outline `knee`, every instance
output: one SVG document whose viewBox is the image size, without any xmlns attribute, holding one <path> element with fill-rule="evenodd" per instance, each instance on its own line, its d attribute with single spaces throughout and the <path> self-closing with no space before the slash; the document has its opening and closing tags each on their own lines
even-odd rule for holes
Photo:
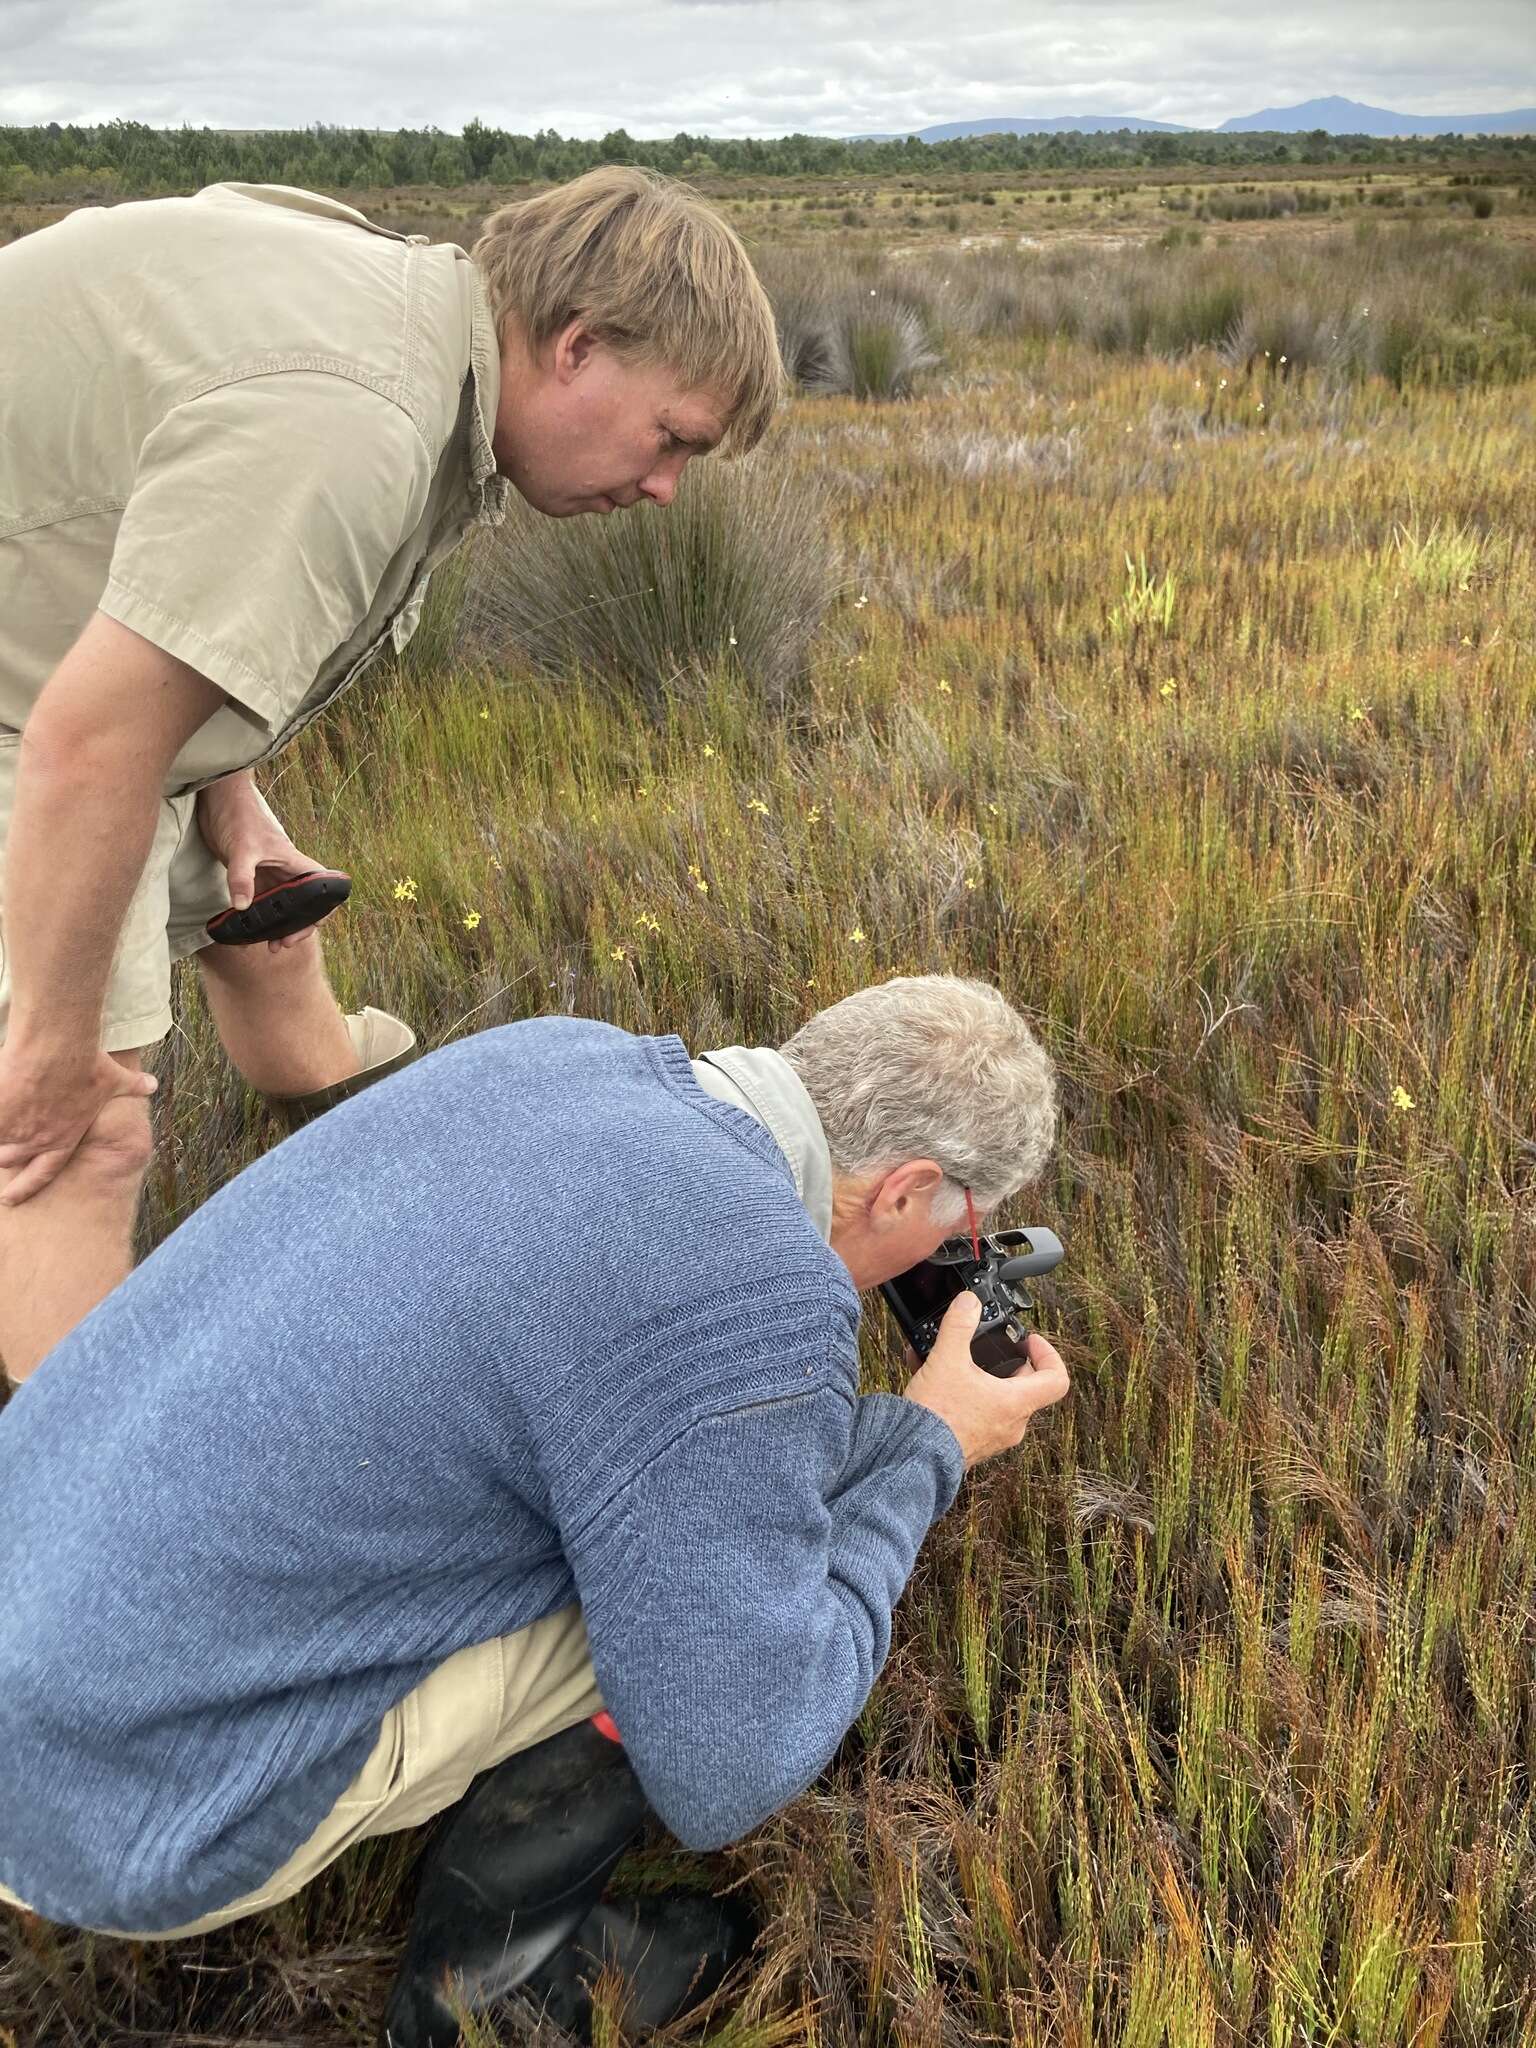
<svg viewBox="0 0 1536 2048">
<path fill-rule="evenodd" d="M 199 950 L 195 957 L 199 971 L 237 996 L 275 993 L 324 977 L 323 955 L 317 936 L 312 934 L 301 943 L 272 950 L 266 945 L 234 947 L 209 946 Z"/>
</svg>

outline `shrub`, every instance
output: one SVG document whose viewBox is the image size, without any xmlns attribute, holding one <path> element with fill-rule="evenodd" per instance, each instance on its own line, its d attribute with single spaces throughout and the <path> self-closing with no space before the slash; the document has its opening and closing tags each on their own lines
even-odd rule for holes
<svg viewBox="0 0 1536 2048">
<path fill-rule="evenodd" d="M 692 465 L 667 512 L 644 504 L 613 514 L 557 519 L 539 514 L 516 499 L 505 523 L 480 538 L 471 552 L 460 628 L 466 652 L 495 666 L 516 659 L 548 677 L 563 678 L 579 672 L 660 712 L 674 693 L 701 689 L 710 674 L 738 673 L 765 708 L 783 711 L 807 679 L 810 647 L 831 597 L 837 570 L 819 496 L 786 464 L 754 454 L 731 464 L 706 460 Z"/>
</svg>

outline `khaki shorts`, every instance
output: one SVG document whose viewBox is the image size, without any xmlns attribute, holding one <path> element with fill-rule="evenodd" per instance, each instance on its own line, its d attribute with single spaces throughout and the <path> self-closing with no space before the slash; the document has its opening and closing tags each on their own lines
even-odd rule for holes
<svg viewBox="0 0 1536 2048">
<path fill-rule="evenodd" d="M 103 1012 L 102 1050 L 121 1051 L 149 1047 L 171 1029 L 170 991 L 171 965 L 209 944 L 205 929 L 208 919 L 229 906 L 226 869 L 205 847 L 195 817 L 196 792 L 161 800 L 152 846 L 140 882 L 129 906 L 111 970 Z M 14 804 L 20 734 L 0 730 L 0 1042 L 5 1036 L 10 1003 L 10 983 L 3 938 L 4 852 Z"/>
<path fill-rule="evenodd" d="M 96 1930 L 138 1940 L 174 1940 L 204 1933 L 282 1902 L 302 1888 L 352 1845 L 364 1839 L 420 1825 L 458 1800 L 477 1774 L 603 1710 L 579 1606 L 571 1605 L 507 1637 L 469 1647 L 449 1658 L 385 1715 L 374 1749 L 358 1774 L 311 1837 L 258 1889 L 182 1927 L 150 1935 L 123 1930 Z M 23 1902 L 0 1885 L 0 1901 L 27 1910 Z"/>
</svg>

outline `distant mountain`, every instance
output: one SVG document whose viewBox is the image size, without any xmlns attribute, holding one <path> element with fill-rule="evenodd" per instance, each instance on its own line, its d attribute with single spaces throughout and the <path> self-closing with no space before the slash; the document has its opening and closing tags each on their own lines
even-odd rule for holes
<svg viewBox="0 0 1536 2048">
<path fill-rule="evenodd" d="M 934 125 L 919 130 L 855 136 L 846 139 L 878 141 L 904 140 L 912 136 L 926 143 L 992 134 L 1102 133 L 1129 130 L 1140 132 L 1186 133 L 1195 132 L 1183 126 L 1129 115 L 1117 116 L 1085 115 L 1053 117 L 999 117 Z"/>
<path fill-rule="evenodd" d="M 1251 115 L 1230 118 L 1215 132 L 1301 132 L 1322 129 L 1333 135 L 1364 135 L 1382 137 L 1460 134 L 1536 134 L 1536 109 L 1530 108 L 1499 114 L 1475 114 L 1458 116 L 1402 114 L 1372 107 L 1340 96 L 1328 96 L 1281 109 L 1267 109 Z"/>
<path fill-rule="evenodd" d="M 1403 114 L 1376 108 L 1339 96 L 1327 96 L 1291 106 L 1228 119 L 1213 131 L 1133 116 L 1074 115 L 1051 117 L 999 117 L 934 125 L 913 131 L 898 131 L 847 137 L 851 141 L 897 141 L 914 137 L 926 143 L 992 134 L 1106 133 L 1123 130 L 1177 134 L 1259 132 L 1292 133 L 1321 129 L 1332 135 L 1362 135 L 1383 137 L 1461 134 L 1519 135 L 1536 133 L 1536 107 L 1497 114 L 1430 116 Z"/>
</svg>

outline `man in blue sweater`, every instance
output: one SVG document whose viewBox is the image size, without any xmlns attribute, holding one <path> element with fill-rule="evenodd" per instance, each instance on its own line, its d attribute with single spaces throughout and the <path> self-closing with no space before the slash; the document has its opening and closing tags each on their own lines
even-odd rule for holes
<svg viewBox="0 0 1536 2048">
<path fill-rule="evenodd" d="M 826 1766 L 871 1690 L 917 1550 L 971 1463 L 1010 1447 L 1069 1384 L 1059 1357 L 1038 1335 L 1014 1379 L 994 1379 L 969 1361 L 975 1299 L 963 1294 L 904 1396 L 858 1394 L 858 1292 L 913 1266 L 960 1226 L 1036 1178 L 1054 1137 L 1053 1073 L 1023 1019 L 988 985 L 935 975 L 869 987 L 816 1015 L 781 1050 L 730 1048 L 692 1060 L 682 1044 L 572 1018 L 536 1018 L 450 1045 L 305 1127 L 218 1192 L 77 1327 L 0 1414 L 0 1896 L 57 1920 L 143 1938 L 197 1933 L 286 1899 L 353 1842 L 442 1814 L 385 2026 L 393 2048 L 455 2040 L 454 1996 L 482 2006 L 522 1982 L 581 2023 L 583 1958 L 652 1952 L 649 2022 L 683 2009 L 750 1940 L 748 1923 L 664 1899 L 624 1927 L 599 1901 L 604 1878 L 649 1811 L 696 1850 L 731 1843 L 798 1794 Z"/>
</svg>

